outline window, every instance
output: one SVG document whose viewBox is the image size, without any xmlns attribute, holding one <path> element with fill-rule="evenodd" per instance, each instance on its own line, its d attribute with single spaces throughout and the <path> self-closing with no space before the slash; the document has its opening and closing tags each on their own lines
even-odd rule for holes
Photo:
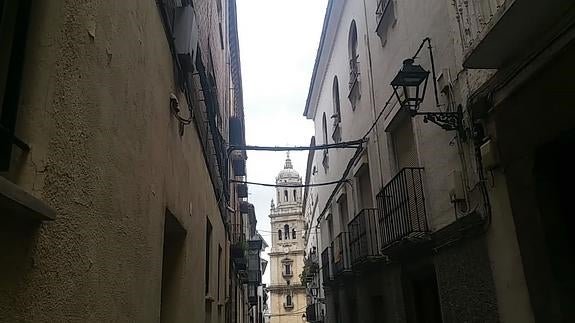
<svg viewBox="0 0 575 323">
<path fill-rule="evenodd" d="M 288 200 L 288 191 L 286 190 L 284 190 L 284 201 L 287 202 Z"/>
<path fill-rule="evenodd" d="M 333 113 L 334 113 L 332 117 L 334 120 L 334 124 L 339 124 L 341 121 L 341 110 L 340 105 L 339 90 L 339 86 L 338 77 L 334 76 L 333 84 L 332 88 L 333 102 Z"/>
<path fill-rule="evenodd" d="M 415 140 L 412 124 L 412 119 L 408 117 L 405 117 L 399 121 L 396 127 L 392 129 L 391 136 L 393 151 L 393 155 L 395 159 L 393 164 L 396 166 L 396 172 L 400 171 L 403 167 L 418 167 L 419 165 Z"/>
<path fill-rule="evenodd" d="M 333 220 L 331 216 L 330 216 L 328 219 L 328 240 L 332 242 L 335 237 L 334 235 Z"/>
<path fill-rule="evenodd" d="M 323 113 L 322 122 L 323 144 L 328 144 L 328 137 L 327 122 L 326 115 L 327 114 Z M 322 164 L 324 168 L 326 174 L 329 167 L 328 150 L 329 149 L 324 149 L 323 152 L 323 157 Z"/>
<path fill-rule="evenodd" d="M 328 144 L 328 139 L 327 122 L 326 115 L 327 114 L 323 113 L 322 122 L 322 126 L 323 140 L 323 144 Z"/>
<path fill-rule="evenodd" d="M 286 306 L 291 306 L 293 305 L 292 300 L 292 296 L 288 294 L 287 296 L 286 294 Z"/>
<path fill-rule="evenodd" d="M 358 198 L 359 206 L 358 204 L 359 209 L 371 208 L 373 205 L 372 192 L 370 175 L 369 166 L 368 164 L 364 164 L 360 169 L 356 175 L 356 178 L 358 186 Z"/>
<path fill-rule="evenodd" d="M 284 263 L 284 275 L 288 276 L 291 275 L 292 275 L 291 266 L 291 264 L 290 263 L 286 263 L 285 265 Z"/>
<path fill-rule="evenodd" d="M 348 41 L 349 68 L 349 89 L 350 93 L 348 97 L 352 105 L 353 109 L 355 109 L 356 104 L 359 99 L 359 57 L 357 49 L 358 45 L 357 27 L 356 26 L 355 20 L 353 20 L 350 27 Z"/>
<path fill-rule="evenodd" d="M 294 201 L 297 201 L 297 195 L 296 190 L 293 190 L 293 193 Z"/>
<path fill-rule="evenodd" d="M 212 234 L 212 226 L 208 218 L 207 221 L 206 226 L 206 230 L 205 253 L 205 292 L 206 296 L 209 292 L 210 284 L 210 270 L 211 272 L 210 263 L 211 246 Z"/>
<path fill-rule="evenodd" d="M 348 213 L 347 195 L 346 194 L 342 194 L 337 201 L 339 211 L 340 221 L 342 228 L 348 227 L 347 226 L 347 224 L 349 220 Z"/>
<path fill-rule="evenodd" d="M 8 171 L 10 162 L 13 144 L 15 144 L 19 147 L 27 150 L 28 146 L 14 136 L 17 112 L 19 104 L 21 86 L 22 70 L 24 64 L 25 48 L 27 35 L 30 7 L 30 0 L 5 0 L 0 2 L 0 171 Z"/>
<path fill-rule="evenodd" d="M 284 226 L 284 237 L 286 240 L 289 239 L 289 226 L 290 225 L 286 224 Z"/>
<path fill-rule="evenodd" d="M 186 232 L 173 214 L 166 209 L 165 215 L 162 262 L 161 300 L 160 321 L 165 322 L 173 321 L 173 315 L 178 312 L 177 305 L 179 303 L 175 296 L 177 291 L 181 285 L 181 281 L 182 259 L 184 255 L 185 241 Z"/>
<path fill-rule="evenodd" d="M 220 300 L 220 292 L 221 284 L 220 280 L 221 274 L 221 270 L 222 252 L 222 247 L 220 246 L 218 246 L 218 263 L 217 276 L 218 274 L 217 281 L 217 298 L 219 302 Z"/>
<path fill-rule="evenodd" d="M 280 228 L 278 231 L 278 240 L 282 240 L 282 231 Z"/>
<path fill-rule="evenodd" d="M 296 230 L 294 229 L 292 229 L 292 239 L 296 239 Z"/>
<path fill-rule="evenodd" d="M 332 134 L 332 138 L 334 142 L 341 142 L 341 130 L 340 126 L 341 120 L 341 112 L 339 94 L 339 84 L 337 76 L 334 77 L 332 88 L 333 104 L 333 114 L 331 117 L 333 120 L 334 129 Z"/>
</svg>

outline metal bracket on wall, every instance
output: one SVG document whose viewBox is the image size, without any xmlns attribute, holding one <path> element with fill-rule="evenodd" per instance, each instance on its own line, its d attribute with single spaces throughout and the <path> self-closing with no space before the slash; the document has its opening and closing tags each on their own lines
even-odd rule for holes
<svg viewBox="0 0 575 323">
<path fill-rule="evenodd" d="M 431 122 L 437 125 L 443 129 L 447 131 L 457 131 L 458 134 L 464 141 L 466 137 L 463 125 L 463 114 L 460 107 L 457 112 L 417 112 L 412 115 L 421 115 L 424 117 L 422 122 L 426 123 Z"/>
</svg>

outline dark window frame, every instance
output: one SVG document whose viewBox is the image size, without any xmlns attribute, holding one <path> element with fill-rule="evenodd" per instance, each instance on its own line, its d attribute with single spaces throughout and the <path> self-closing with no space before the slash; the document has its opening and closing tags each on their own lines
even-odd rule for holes
<svg viewBox="0 0 575 323">
<path fill-rule="evenodd" d="M 0 81 L 4 85 L 0 89 L 0 171 L 8 171 L 12 157 L 12 149 L 14 144 L 25 151 L 29 151 L 29 146 L 20 139 L 15 136 L 15 132 L 18 110 L 22 87 L 22 77 L 25 59 L 26 45 L 30 19 L 31 0 L 5 0 L 0 3 L 2 9 L 0 12 L 0 47 L 2 51 L 7 50 L 6 56 L 4 61 L 0 61 L 0 70 L 7 74 L 0 74 L 0 77 L 4 77 L 5 82 Z M 15 17 L 14 22 L 5 17 L 15 13 Z"/>
</svg>

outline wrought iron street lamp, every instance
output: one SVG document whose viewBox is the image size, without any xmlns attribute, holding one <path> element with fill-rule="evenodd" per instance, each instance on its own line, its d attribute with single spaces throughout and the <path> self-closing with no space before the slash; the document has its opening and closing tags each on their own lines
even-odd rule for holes
<svg viewBox="0 0 575 323">
<path fill-rule="evenodd" d="M 425 123 L 430 122 L 434 123 L 445 130 L 450 131 L 455 130 L 461 138 L 465 138 L 465 133 L 463 127 L 463 114 L 460 106 L 456 112 L 419 112 L 420 105 L 424 101 L 427 84 L 430 72 L 426 70 L 420 65 L 414 65 L 414 59 L 419 53 L 426 41 L 427 42 L 431 64 L 432 76 L 436 106 L 440 107 L 437 91 L 437 79 L 435 73 L 435 67 L 430 38 L 425 38 L 417 52 L 412 58 L 404 59 L 402 67 L 391 83 L 395 95 L 400 104 L 402 109 L 404 109 L 413 117 L 417 115 L 422 115 Z"/>
<path fill-rule="evenodd" d="M 429 72 L 422 68 L 421 65 L 414 65 L 414 59 L 410 59 L 403 60 L 403 66 L 391 83 L 394 93 L 402 108 L 407 109 L 412 114 L 416 113 L 424 99 L 429 75 Z"/>
</svg>

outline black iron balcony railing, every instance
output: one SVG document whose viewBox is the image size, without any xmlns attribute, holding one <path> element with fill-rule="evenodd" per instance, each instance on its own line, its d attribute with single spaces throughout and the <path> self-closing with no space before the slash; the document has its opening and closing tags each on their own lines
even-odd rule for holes
<svg viewBox="0 0 575 323">
<path fill-rule="evenodd" d="M 503 0 L 472 0 L 468 1 L 454 1 L 459 10 L 458 15 L 459 16 L 457 20 L 461 29 L 465 31 L 462 35 L 463 39 L 463 46 L 468 47 L 476 40 L 490 23 L 492 19 L 496 16 L 497 11 L 505 8 L 503 5 L 505 1 Z"/>
<path fill-rule="evenodd" d="M 377 209 L 371 208 L 366 209 L 362 209 L 348 225 L 350 244 L 350 254 L 351 264 L 354 265 L 367 260 L 370 258 L 376 258 L 381 256 L 378 239 Z"/>
<path fill-rule="evenodd" d="M 247 198 L 248 196 L 248 186 L 245 184 L 237 184 L 236 182 L 235 187 L 236 185 L 236 191 L 238 198 Z"/>
<path fill-rule="evenodd" d="M 321 254 L 321 273 L 323 281 L 324 284 L 328 284 L 333 278 L 330 268 L 331 264 L 330 265 L 331 255 L 331 247 L 327 247 Z"/>
<path fill-rule="evenodd" d="M 317 303 L 314 303 L 307 305 L 306 310 L 306 317 L 305 317 L 307 322 L 316 322 L 318 321 L 318 317 L 316 309 L 317 309 Z"/>
<path fill-rule="evenodd" d="M 333 271 L 334 277 L 339 275 L 351 269 L 349 259 L 349 236 L 348 232 L 340 232 L 332 242 L 332 255 Z"/>
<path fill-rule="evenodd" d="M 236 262 L 245 260 L 247 248 L 247 244 L 244 232 L 243 231 L 243 226 L 240 224 L 229 224 L 230 233 L 230 257 Z"/>
<path fill-rule="evenodd" d="M 377 27 L 376 31 L 378 35 L 381 39 L 383 44 L 385 44 L 387 37 L 387 33 L 389 29 L 395 21 L 394 4 L 394 0 L 379 0 L 378 5 L 376 11 Z"/>
<path fill-rule="evenodd" d="M 377 196 L 377 201 L 379 213 L 379 225 L 381 240 L 381 247 L 384 249 L 397 242 L 406 238 L 414 238 L 421 237 L 429 231 L 427 221 L 423 181 L 424 169 L 416 167 L 408 167 L 402 169 L 381 191 Z"/>
<path fill-rule="evenodd" d="M 378 3 L 378 5 L 376 9 L 376 14 L 378 21 L 378 23 L 381 19 L 386 13 L 390 5 L 392 5 L 392 0 L 379 0 Z"/>
<path fill-rule="evenodd" d="M 231 223 L 233 224 L 229 224 L 230 234 L 230 240 L 231 244 L 235 244 L 242 243 L 246 245 L 247 248 L 247 245 L 245 233 L 243 229 L 243 225 L 238 223 Z"/>
</svg>

